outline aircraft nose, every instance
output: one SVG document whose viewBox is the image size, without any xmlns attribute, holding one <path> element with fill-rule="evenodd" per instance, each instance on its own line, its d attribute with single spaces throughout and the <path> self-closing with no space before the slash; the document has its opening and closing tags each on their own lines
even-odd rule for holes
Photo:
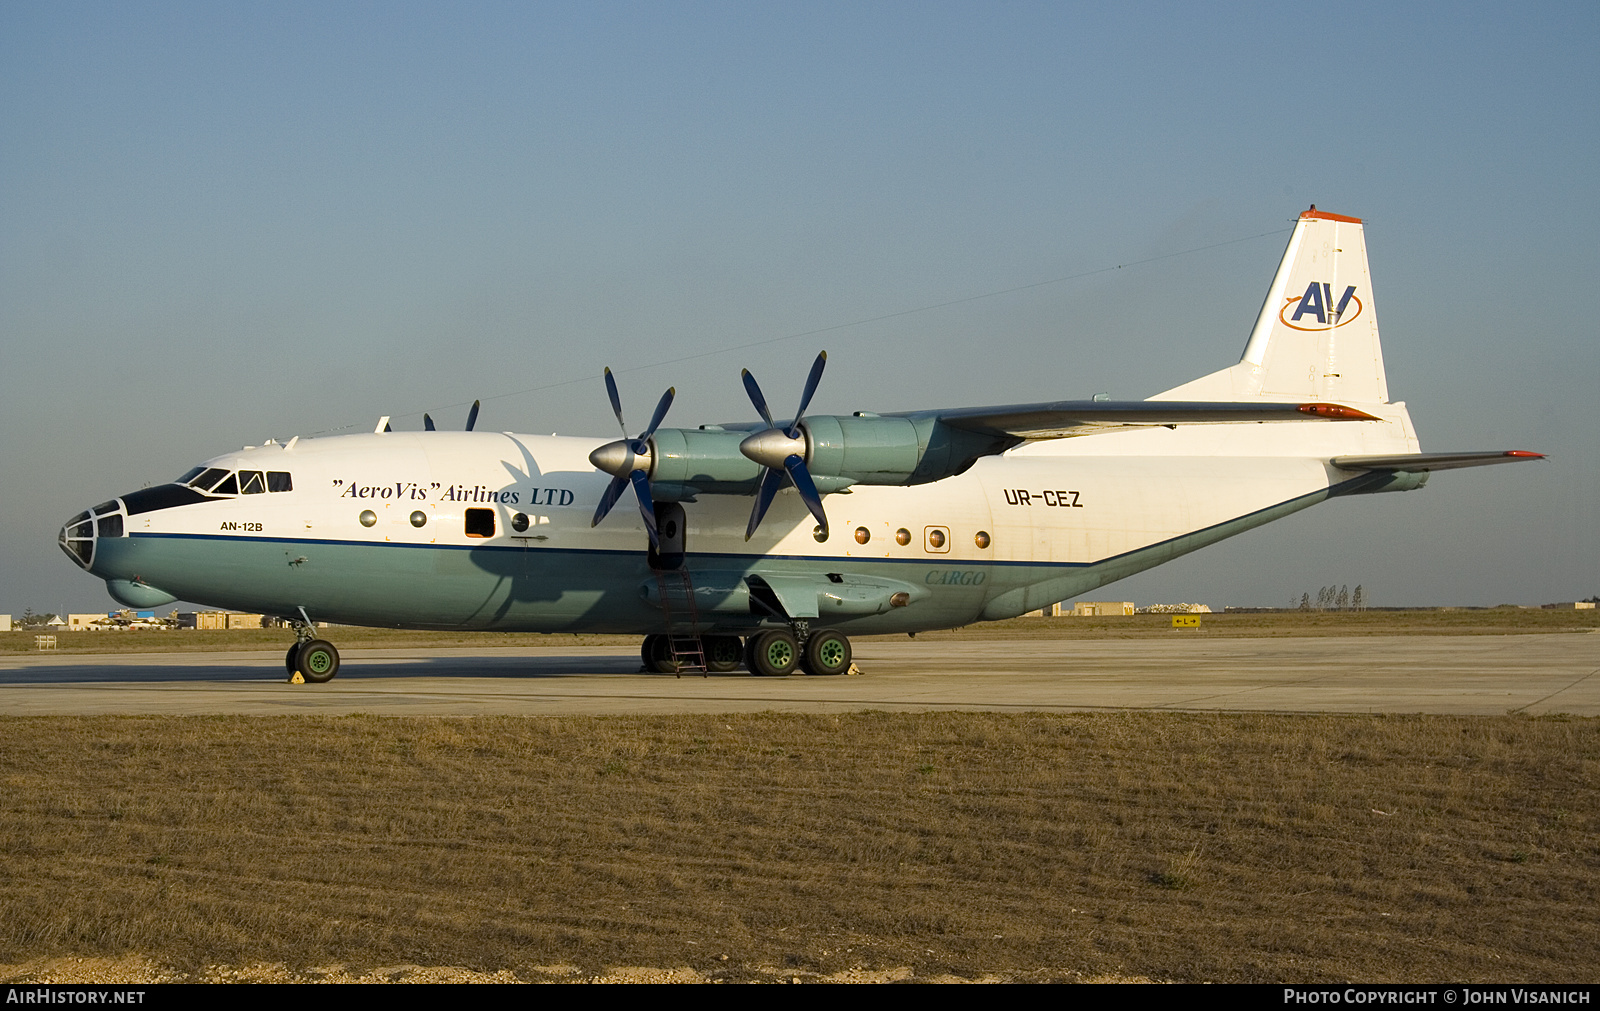
<svg viewBox="0 0 1600 1011">
<path fill-rule="evenodd" d="M 94 526 L 90 513 L 86 511 L 70 519 L 61 529 L 58 540 L 59 547 L 81 567 L 87 571 L 92 563 L 95 543 Z"/>
<path fill-rule="evenodd" d="M 75 516 L 63 526 L 58 537 L 58 544 L 81 568 L 92 571 L 98 539 L 122 537 L 125 532 L 124 511 L 120 500 L 113 499 Z"/>
</svg>

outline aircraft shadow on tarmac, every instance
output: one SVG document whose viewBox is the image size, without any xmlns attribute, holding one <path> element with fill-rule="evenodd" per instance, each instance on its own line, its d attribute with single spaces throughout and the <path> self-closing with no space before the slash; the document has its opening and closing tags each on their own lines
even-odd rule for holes
<svg viewBox="0 0 1600 1011">
<path fill-rule="evenodd" d="M 673 676 L 641 673 L 637 656 L 580 656 L 498 657 L 467 656 L 345 661 L 329 689 L 348 682 L 405 678 L 540 678 L 633 675 L 655 679 Z M 43 665 L 0 671 L 0 687 L 39 685 L 126 683 L 139 684 L 170 683 L 236 683 L 287 680 L 282 665 L 270 666 L 258 660 L 242 660 L 236 663 Z M 715 674 L 711 677 L 749 677 L 740 670 L 731 674 Z M 701 677 L 698 671 L 685 677 Z"/>
</svg>

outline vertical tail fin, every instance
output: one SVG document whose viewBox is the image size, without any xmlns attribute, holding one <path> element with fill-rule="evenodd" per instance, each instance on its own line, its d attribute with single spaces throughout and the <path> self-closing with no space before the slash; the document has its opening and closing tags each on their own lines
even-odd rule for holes
<svg viewBox="0 0 1600 1011">
<path fill-rule="evenodd" d="M 1236 365 L 1158 395 L 1152 400 L 1317 400 L 1388 403 L 1388 394 L 1361 219 L 1318 211 L 1315 206 L 1300 215 L 1240 361 Z"/>
</svg>

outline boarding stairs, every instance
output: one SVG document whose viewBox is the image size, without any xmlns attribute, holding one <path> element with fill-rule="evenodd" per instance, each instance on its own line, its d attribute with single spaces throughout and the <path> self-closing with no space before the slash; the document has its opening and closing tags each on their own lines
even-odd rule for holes
<svg viewBox="0 0 1600 1011">
<path fill-rule="evenodd" d="M 687 568 L 655 569 L 659 597 L 667 628 L 667 643 L 679 677 L 686 672 L 708 674 L 702 642 L 697 630 L 698 620 L 692 577 Z"/>
</svg>

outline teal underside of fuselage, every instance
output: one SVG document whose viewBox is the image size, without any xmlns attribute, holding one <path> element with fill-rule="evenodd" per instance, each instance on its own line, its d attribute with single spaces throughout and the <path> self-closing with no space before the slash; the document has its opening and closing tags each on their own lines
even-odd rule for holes
<svg viewBox="0 0 1600 1011">
<path fill-rule="evenodd" d="M 551 547 L 426 545 L 186 534 L 139 534 L 99 541 L 92 571 L 105 578 L 132 579 L 191 602 L 286 617 L 304 612 L 317 621 L 396 628 L 645 634 L 667 630 L 666 616 L 643 592 L 657 580 L 643 551 L 571 550 Z M 901 581 L 923 590 L 910 605 L 878 613 L 834 618 L 824 613 L 810 620 L 856 634 L 911 632 L 1011 617 L 1071 598 L 1338 495 L 1380 489 L 1361 478 L 1282 502 L 1231 520 L 1098 561 L 1078 563 L 952 559 L 940 557 L 880 558 L 692 553 L 685 562 L 690 573 L 811 576 L 825 584 L 826 574 L 842 572 Z M 701 612 L 699 631 L 745 631 L 779 620 L 770 614 Z"/>
</svg>

